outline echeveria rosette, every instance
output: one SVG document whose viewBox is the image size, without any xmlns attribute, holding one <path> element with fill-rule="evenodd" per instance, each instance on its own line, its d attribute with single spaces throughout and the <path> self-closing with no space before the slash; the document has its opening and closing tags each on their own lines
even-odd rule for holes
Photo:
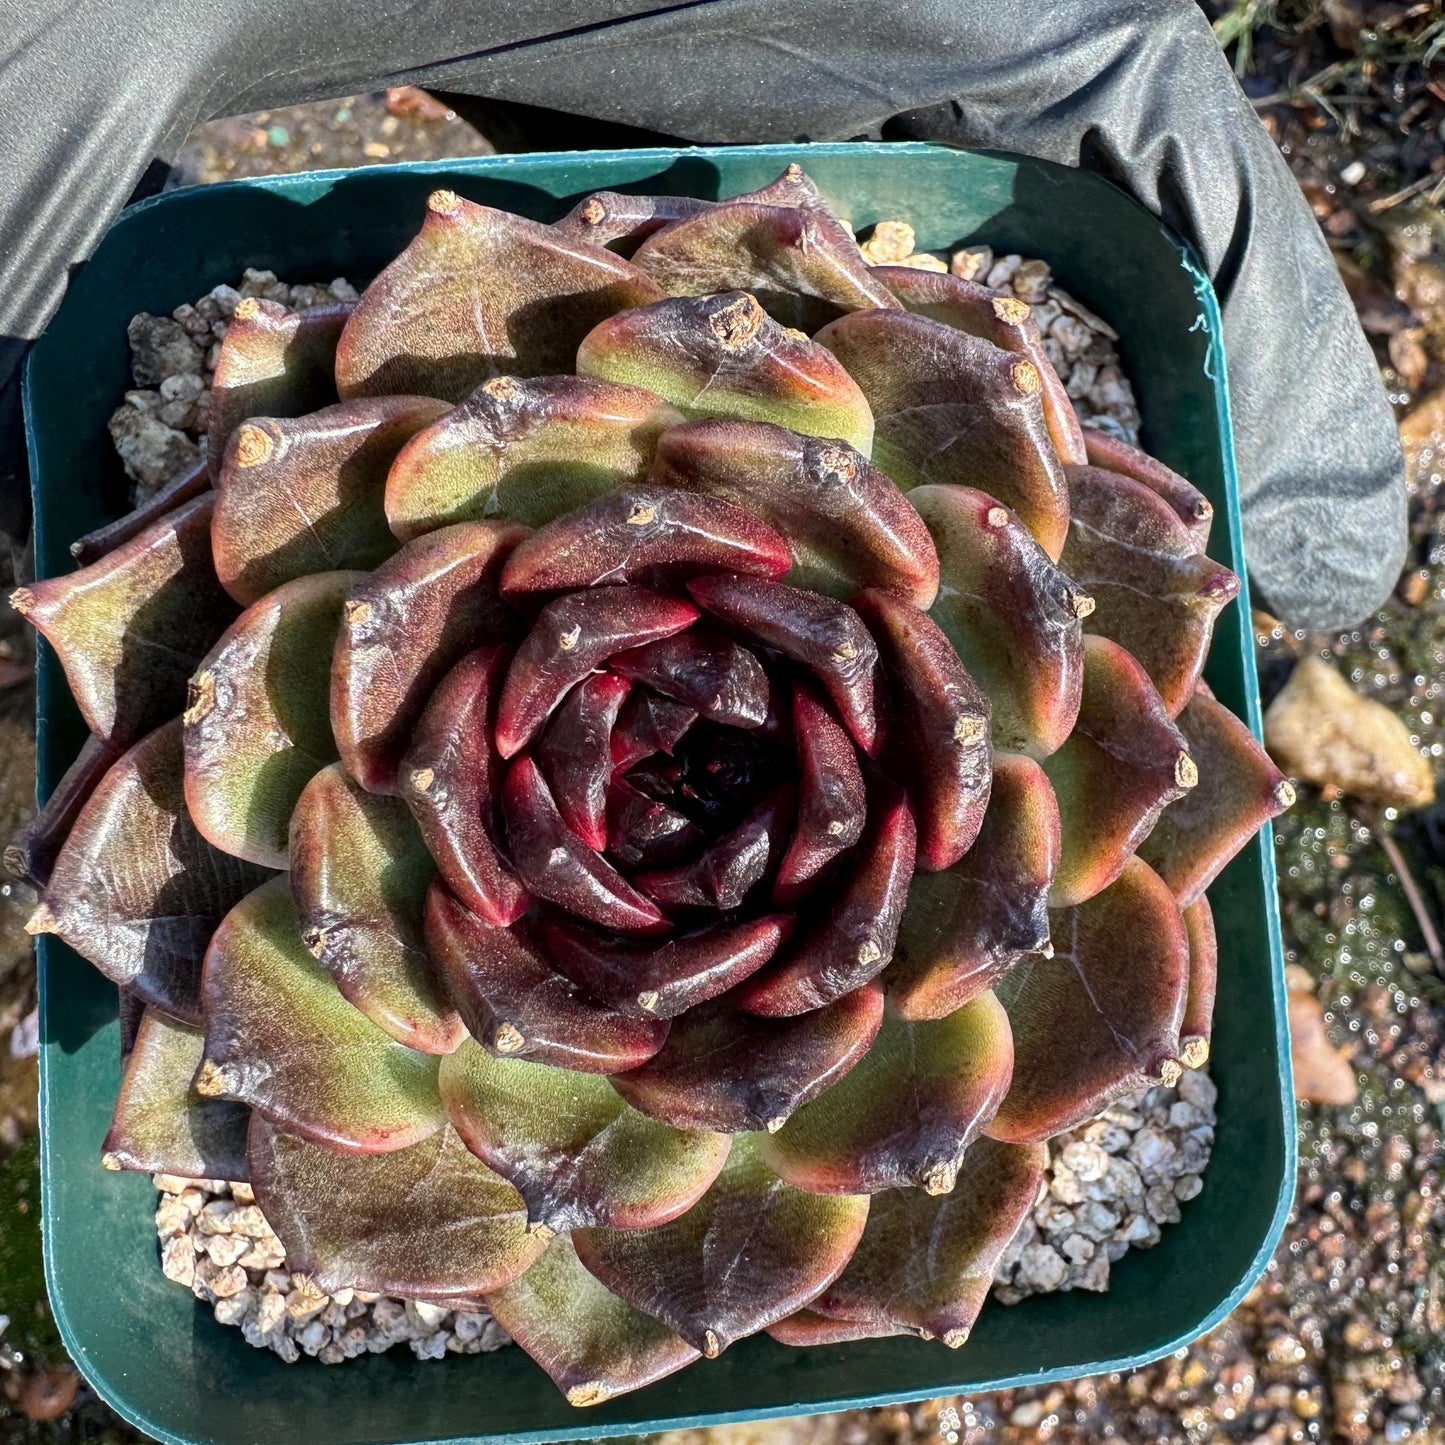
<svg viewBox="0 0 1445 1445">
<path fill-rule="evenodd" d="M 85 544 L 90 565 L 15 597 L 58 652 L 94 739 L 11 857 L 44 894 L 31 928 L 62 936 L 144 1008 L 103 1157 L 110 1167 L 249 1179 L 296 1269 L 322 1284 L 486 1305 L 577 1405 L 636 1388 L 760 1329 L 794 1345 L 904 1333 L 961 1345 L 1041 1177 L 1044 1141 L 1129 1090 L 1206 1058 L 1217 962 L 1204 888 L 1289 791 L 1247 732 L 1199 683 L 1213 620 L 1238 583 L 1204 555 L 1210 508 L 1184 479 L 1132 449 L 1084 437 L 1023 305 L 952 278 L 872 268 L 806 177 L 794 168 L 761 192 L 727 203 L 596 195 L 551 228 L 437 192 L 419 236 L 353 306 L 297 319 L 264 302 L 242 302 L 216 372 L 209 467 L 160 508 Z"/>
</svg>

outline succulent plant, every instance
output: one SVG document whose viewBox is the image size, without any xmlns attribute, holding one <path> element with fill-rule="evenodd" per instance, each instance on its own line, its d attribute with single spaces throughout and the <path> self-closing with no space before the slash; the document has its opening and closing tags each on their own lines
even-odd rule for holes
<svg viewBox="0 0 1445 1445">
<path fill-rule="evenodd" d="M 354 305 L 294 313 L 254 299 L 238 307 L 214 376 L 208 470 L 134 521 L 76 544 L 87 565 L 14 597 L 57 652 L 93 738 L 9 858 L 44 894 L 31 930 L 56 934 L 121 986 L 129 1053 L 103 1161 L 110 1167 L 249 1181 L 297 1271 L 318 1282 L 488 1308 L 579 1406 L 643 1385 L 760 1329 L 791 1345 L 902 1333 L 963 1343 L 1003 1250 L 1036 1197 L 1046 1138 L 1207 1053 L 1217 958 L 1205 888 L 1289 793 L 1288 784 L 1200 679 L 1213 623 L 1238 581 L 1205 555 L 1211 508 L 1190 483 L 1142 453 L 1080 428 L 1023 304 L 956 277 L 869 266 L 807 178 L 793 168 L 763 191 L 725 202 L 595 194 L 551 227 L 437 191 L 418 235 Z"/>
</svg>

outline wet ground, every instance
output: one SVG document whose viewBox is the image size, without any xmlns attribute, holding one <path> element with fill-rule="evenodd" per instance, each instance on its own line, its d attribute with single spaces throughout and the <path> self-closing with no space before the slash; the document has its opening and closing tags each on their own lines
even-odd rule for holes
<svg viewBox="0 0 1445 1445">
<path fill-rule="evenodd" d="M 1432 936 L 1445 931 L 1445 806 L 1399 814 L 1328 786 L 1308 788 L 1277 829 L 1282 911 L 1298 1018 L 1324 1023 L 1308 1064 L 1343 1059 L 1356 1096 L 1347 1104 L 1301 1101 L 1302 1157 L 1296 1213 L 1265 1279 L 1229 1321 L 1185 1351 L 1144 1371 L 1053 1388 L 691 1433 L 685 1445 L 1083 1440 L 1288 1442 L 1445 1443 L 1445 1073 L 1441 1073 L 1445 962 L 1431 956 Z M 1445 83 L 1438 79 L 1445 29 L 1440 5 L 1363 0 L 1281 5 L 1245 0 L 1219 14 L 1218 28 L 1260 113 L 1294 166 L 1339 257 L 1400 413 L 1412 461 L 1412 554 L 1393 600 L 1363 627 L 1341 636 L 1291 634 L 1258 616 L 1261 667 L 1267 698 L 1283 684 L 1295 660 L 1312 652 L 1331 659 L 1359 691 L 1392 707 L 1441 774 L 1445 740 L 1445 223 Z M 29 906 L 22 889 L 0 889 L 0 1316 L 9 1316 L 0 1345 L 0 1441 L 104 1441 L 136 1438 L 75 1383 L 45 1313 L 39 1268 L 33 1058 L 26 1018 L 33 1003 L 33 966 L 21 925 Z M 489 142 L 431 97 L 393 92 L 213 123 L 194 134 L 178 161 L 175 180 L 190 183 L 285 170 L 483 153 Z M 0 836 L 30 809 L 34 759 L 26 645 L 13 617 L 0 607 Z M 24 556 L 0 549 L 0 571 L 23 576 Z"/>
</svg>

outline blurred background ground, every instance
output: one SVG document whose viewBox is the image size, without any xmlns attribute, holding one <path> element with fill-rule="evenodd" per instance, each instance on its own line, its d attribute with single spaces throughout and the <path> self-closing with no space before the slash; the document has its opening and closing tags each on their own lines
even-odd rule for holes
<svg viewBox="0 0 1445 1445">
<path fill-rule="evenodd" d="M 1323 658 L 1350 686 L 1320 695 L 1298 673 L 1291 698 L 1310 726 L 1291 742 L 1286 770 L 1316 778 L 1276 829 L 1300 1102 L 1302 1157 L 1296 1212 L 1266 1277 L 1229 1321 L 1186 1350 L 1149 1369 L 1056 1387 L 676 1435 L 667 1445 L 861 1445 L 865 1442 L 1204 1441 L 1441 1445 L 1445 1440 L 1445 1081 L 1441 1036 L 1445 1021 L 1445 807 L 1401 786 L 1390 746 L 1418 751 L 1438 777 L 1445 757 L 1445 56 L 1442 0 L 1239 0 L 1210 14 L 1247 93 L 1295 172 L 1336 255 L 1398 410 L 1411 468 L 1412 552 L 1394 597 L 1360 629 L 1337 635 L 1292 633 L 1256 613 L 1266 702 L 1287 685 L 1301 658 Z M 17 884 L 0 886 L 0 1320 L 0 1442 L 128 1441 L 137 1438 L 91 1396 L 68 1366 L 46 1311 L 39 1259 L 33 958 L 21 926 L 31 901 Z M 490 141 L 436 98 L 407 89 L 213 122 L 188 139 L 172 183 L 206 183 L 244 175 L 488 153 Z M 32 808 L 34 751 L 28 643 L 12 614 L 0 607 L 0 837 Z M 1404 722 L 1404 732 L 1363 763 L 1331 747 L 1331 735 L 1362 736 L 1357 698 L 1377 699 Z M 22 550 L 0 546 L 0 585 L 25 566 Z"/>
</svg>

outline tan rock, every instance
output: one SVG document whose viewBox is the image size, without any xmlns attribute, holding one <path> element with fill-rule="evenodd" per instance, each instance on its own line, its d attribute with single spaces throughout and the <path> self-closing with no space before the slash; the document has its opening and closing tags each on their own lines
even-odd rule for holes
<svg viewBox="0 0 1445 1445">
<path fill-rule="evenodd" d="M 1425 807 L 1434 801 L 1436 794 L 1432 765 L 1412 742 L 1405 724 L 1384 705 L 1356 693 L 1338 671 L 1317 657 L 1303 657 L 1267 711 L 1264 722 L 1266 745 L 1280 767 L 1293 776 L 1324 787 L 1332 786 L 1363 800 L 1401 808 Z"/>
<path fill-rule="evenodd" d="M 1345 1052 L 1331 1044 L 1327 1034 L 1321 1006 L 1312 993 L 1295 989 L 1288 994 L 1291 1049 L 1296 1097 L 1309 1102 L 1342 1106 L 1354 1103 L 1358 1093 L 1357 1079 Z"/>
</svg>

